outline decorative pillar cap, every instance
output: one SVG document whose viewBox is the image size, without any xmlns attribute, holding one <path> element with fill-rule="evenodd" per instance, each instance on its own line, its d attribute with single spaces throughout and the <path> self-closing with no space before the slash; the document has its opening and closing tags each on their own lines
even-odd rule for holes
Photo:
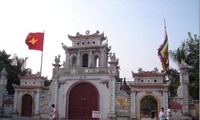
<svg viewBox="0 0 200 120">
<path fill-rule="evenodd" d="M 189 67 L 185 61 L 183 60 L 181 60 L 180 69 L 188 69 Z"/>
<path fill-rule="evenodd" d="M 1 76 L 7 76 L 8 74 L 5 68 L 3 68 L 1 72 Z"/>
</svg>

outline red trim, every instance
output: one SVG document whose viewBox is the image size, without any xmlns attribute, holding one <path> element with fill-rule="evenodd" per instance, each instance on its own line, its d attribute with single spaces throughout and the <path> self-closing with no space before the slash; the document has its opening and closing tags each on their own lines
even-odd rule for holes
<svg viewBox="0 0 200 120">
<path fill-rule="evenodd" d="M 20 79 L 23 80 L 48 80 L 46 78 L 42 77 L 34 76 L 36 75 L 32 75 L 30 76 L 21 76 Z"/>
<path fill-rule="evenodd" d="M 38 89 L 49 90 L 49 88 L 42 86 L 14 86 L 14 88 L 21 89 Z"/>
</svg>

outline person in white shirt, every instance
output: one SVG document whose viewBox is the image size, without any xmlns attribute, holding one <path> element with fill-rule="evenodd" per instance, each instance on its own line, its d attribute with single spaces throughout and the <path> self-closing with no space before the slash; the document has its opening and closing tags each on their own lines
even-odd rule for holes
<svg viewBox="0 0 200 120">
<path fill-rule="evenodd" d="M 159 113 L 159 116 L 160 120 L 166 120 L 166 116 L 164 110 L 164 108 L 162 107 Z"/>
</svg>

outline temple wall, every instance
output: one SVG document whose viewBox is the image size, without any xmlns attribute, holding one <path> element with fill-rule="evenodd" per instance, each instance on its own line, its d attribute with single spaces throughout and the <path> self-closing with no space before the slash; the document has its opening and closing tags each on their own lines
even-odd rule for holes
<svg viewBox="0 0 200 120">
<path fill-rule="evenodd" d="M 11 115 L 13 110 L 14 100 L 14 96 L 12 95 L 5 95 L 3 99 L 3 105 L 2 116 L 7 117 L 11 117 Z"/>
<path fill-rule="evenodd" d="M 181 119 L 182 115 L 182 107 L 184 107 L 182 103 L 182 98 L 180 97 L 170 97 L 169 102 L 169 107 L 171 111 L 172 115 L 172 119 L 174 120 Z M 196 104 L 191 100 L 189 104 L 190 104 L 189 107 L 190 114 L 193 120 L 194 119 L 198 119 L 198 112 L 197 110 L 198 108 L 194 106 L 198 104 L 198 103 Z"/>
<path fill-rule="evenodd" d="M 107 82 L 109 83 L 109 77 L 105 76 L 86 76 L 88 77 L 84 79 L 86 80 L 77 80 L 81 78 L 74 79 L 76 78 L 73 78 L 73 81 L 71 78 L 61 77 L 59 81 L 60 82 L 58 92 L 59 93 L 58 96 L 57 108 L 59 113 L 59 117 L 63 119 L 66 119 L 68 115 L 67 116 L 68 106 L 68 98 L 67 98 L 70 92 L 71 88 L 77 84 L 84 82 L 87 82 L 92 84 L 97 88 L 99 96 L 99 111 L 103 112 L 102 113 L 102 120 L 106 120 L 109 112 L 109 102 L 108 102 L 110 97 L 109 96 L 109 89 L 106 84 L 106 83 L 103 82 Z M 106 81 L 107 79 L 108 81 Z M 102 79 L 99 79 L 100 78 Z M 88 79 L 90 80 L 87 80 Z"/>
</svg>

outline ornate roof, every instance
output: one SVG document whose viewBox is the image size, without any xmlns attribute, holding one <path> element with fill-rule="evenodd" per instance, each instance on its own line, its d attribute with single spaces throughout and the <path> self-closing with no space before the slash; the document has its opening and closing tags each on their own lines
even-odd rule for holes
<svg viewBox="0 0 200 120">
<path fill-rule="evenodd" d="M 132 73 L 132 76 L 135 77 L 135 76 L 140 77 L 164 77 L 164 74 L 160 73 L 156 73 L 151 71 L 148 71 L 146 72 Z"/>
<path fill-rule="evenodd" d="M 20 77 L 21 81 L 20 85 L 17 85 L 13 84 L 14 88 L 19 89 L 33 89 L 31 90 L 37 89 L 48 90 L 49 88 L 44 86 L 44 84 L 43 86 L 45 80 L 47 80 L 47 78 L 39 76 L 38 74 L 33 74 L 35 75 L 23 76 Z M 30 81 L 29 82 L 27 85 L 26 81 Z"/>
<path fill-rule="evenodd" d="M 25 80 L 39 80 L 37 79 L 42 80 L 46 80 L 46 78 L 38 76 L 39 75 L 32 75 L 28 76 L 20 76 L 21 81 L 22 79 Z"/>
<path fill-rule="evenodd" d="M 103 48 L 107 46 L 104 45 L 100 45 L 102 46 L 88 46 L 74 47 L 69 47 L 66 49 L 71 50 L 76 50 L 77 48 L 77 50 L 82 48 L 87 49 L 87 48 L 90 49 L 94 48 L 92 49 L 99 48 Z"/>
<path fill-rule="evenodd" d="M 86 35 L 83 35 L 78 32 L 77 31 L 76 36 L 74 36 L 68 35 L 68 38 L 73 41 L 76 40 L 81 40 L 90 39 L 88 40 L 92 39 L 91 40 L 97 39 L 101 40 L 105 40 L 108 38 L 104 36 L 104 33 L 99 34 L 99 33 L 98 29 L 95 33 L 91 34 L 89 34 L 90 32 L 88 29 L 86 32 Z"/>
</svg>

